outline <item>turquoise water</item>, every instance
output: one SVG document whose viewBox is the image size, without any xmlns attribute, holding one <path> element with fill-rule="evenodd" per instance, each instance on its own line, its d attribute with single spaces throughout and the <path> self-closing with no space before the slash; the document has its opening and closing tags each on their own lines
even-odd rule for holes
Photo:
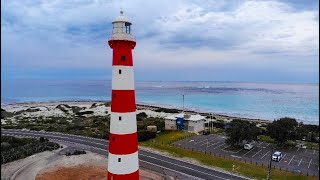
<svg viewBox="0 0 320 180">
<path fill-rule="evenodd" d="M 182 108 L 182 94 L 185 94 L 185 107 L 189 109 L 218 113 L 229 115 L 253 118 L 257 118 L 271 120 L 286 116 L 295 118 L 308 124 L 319 124 L 319 84 L 288 84 L 225 82 L 136 82 L 136 94 L 138 103 L 143 103 L 177 107 Z M 1 99 L 2 103 L 7 103 L 37 101 L 68 100 L 110 100 L 111 88 L 111 81 L 52 81 L 38 80 L 28 81 L 16 80 L 14 81 L 2 81 L 1 94 Z"/>
</svg>

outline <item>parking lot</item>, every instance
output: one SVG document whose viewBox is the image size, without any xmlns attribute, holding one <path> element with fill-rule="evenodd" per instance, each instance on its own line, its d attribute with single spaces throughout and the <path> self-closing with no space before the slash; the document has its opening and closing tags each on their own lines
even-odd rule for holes
<svg viewBox="0 0 320 180">
<path fill-rule="evenodd" d="M 252 150 L 246 150 L 242 148 L 237 149 L 233 149 L 225 143 L 226 136 L 210 134 L 209 135 L 200 135 L 191 137 L 174 143 L 177 146 L 203 152 L 210 153 L 213 155 L 230 156 L 236 159 L 249 162 L 261 164 L 262 163 L 267 166 L 269 164 L 271 156 L 272 148 L 269 143 L 261 142 L 254 142 Z M 279 151 L 283 153 L 283 158 L 279 162 L 273 161 L 271 166 L 275 166 L 284 170 L 312 175 L 319 175 L 319 151 L 294 147 L 282 147 L 280 148 L 275 148 L 275 151 Z"/>
</svg>

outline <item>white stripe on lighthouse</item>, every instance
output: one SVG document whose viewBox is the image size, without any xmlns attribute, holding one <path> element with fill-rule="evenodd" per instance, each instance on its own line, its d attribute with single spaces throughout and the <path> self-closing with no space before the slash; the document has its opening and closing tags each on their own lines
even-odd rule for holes
<svg viewBox="0 0 320 180">
<path fill-rule="evenodd" d="M 115 90 L 134 90 L 134 77 L 133 66 L 113 66 L 112 69 L 112 89 Z"/>
<path fill-rule="evenodd" d="M 126 155 L 117 155 L 111 154 L 109 151 L 108 158 L 108 170 L 110 173 L 117 174 L 129 174 L 134 172 L 138 170 L 139 169 L 138 152 Z"/>
<path fill-rule="evenodd" d="M 121 113 L 117 113 L 111 112 L 110 129 L 110 133 L 115 134 L 129 134 L 137 132 L 136 116 L 136 112 Z"/>
</svg>

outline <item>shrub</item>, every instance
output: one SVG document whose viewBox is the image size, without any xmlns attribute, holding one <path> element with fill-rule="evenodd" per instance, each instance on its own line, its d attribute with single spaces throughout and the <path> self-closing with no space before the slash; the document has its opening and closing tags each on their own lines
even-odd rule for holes
<svg viewBox="0 0 320 180">
<path fill-rule="evenodd" d="M 148 140 L 152 138 L 155 138 L 156 136 L 156 132 L 151 132 L 144 130 L 140 130 L 142 131 L 138 131 L 138 141 L 140 142 Z"/>
<path fill-rule="evenodd" d="M 143 120 L 144 119 L 148 117 L 148 115 L 144 112 L 140 112 L 142 113 L 137 114 L 137 121 Z"/>
</svg>

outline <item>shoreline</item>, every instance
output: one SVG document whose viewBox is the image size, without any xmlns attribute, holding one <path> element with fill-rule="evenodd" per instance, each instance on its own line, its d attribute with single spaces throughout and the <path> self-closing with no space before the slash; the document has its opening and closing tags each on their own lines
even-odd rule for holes
<svg viewBox="0 0 320 180">
<path fill-rule="evenodd" d="M 190 108 L 185 108 L 184 112 L 194 114 L 199 114 L 205 116 L 213 116 L 217 119 L 227 122 L 231 121 L 233 119 L 238 119 L 259 123 L 271 123 L 274 121 L 270 119 L 255 118 L 238 116 L 230 115 L 224 113 L 220 113 L 210 112 L 203 110 L 194 110 Z M 19 102 L 5 103 L 1 103 L 1 106 L 24 105 L 42 105 L 46 104 L 73 103 L 79 104 L 82 103 L 103 103 L 112 102 L 109 100 L 49 100 L 47 101 L 31 101 Z M 177 110 L 181 112 L 184 110 L 182 108 L 171 105 L 158 104 L 139 102 L 137 104 L 136 102 L 137 110 L 138 110 L 142 108 L 149 110 L 154 110 L 160 108 L 170 109 Z M 305 122 L 301 120 L 295 119 L 299 122 L 303 122 L 305 124 L 315 125 L 319 126 L 319 123 L 311 123 Z"/>
<path fill-rule="evenodd" d="M 102 103 L 111 102 L 107 100 L 50 100 L 48 101 L 36 101 L 20 102 L 6 103 L 2 103 L 1 106 L 6 106 L 19 105 L 23 106 L 24 105 L 40 105 L 49 104 L 74 103 L 78 104 L 79 103 Z M 273 122 L 270 120 L 255 118 L 240 117 L 223 114 L 206 112 L 207 111 L 195 110 L 190 110 L 192 109 L 185 108 L 184 112 L 194 114 L 199 114 L 205 116 L 213 116 L 217 119 L 223 120 L 226 121 L 230 121 L 233 119 L 238 119 L 255 122 L 262 123 L 269 123 Z M 138 102 L 140 103 L 136 103 L 137 109 L 137 110 L 143 108 L 141 109 L 154 110 L 160 108 L 170 109 L 177 110 L 181 112 L 183 111 L 183 109 L 178 107 L 167 105 L 158 105 L 150 103 L 146 103 Z"/>
</svg>

